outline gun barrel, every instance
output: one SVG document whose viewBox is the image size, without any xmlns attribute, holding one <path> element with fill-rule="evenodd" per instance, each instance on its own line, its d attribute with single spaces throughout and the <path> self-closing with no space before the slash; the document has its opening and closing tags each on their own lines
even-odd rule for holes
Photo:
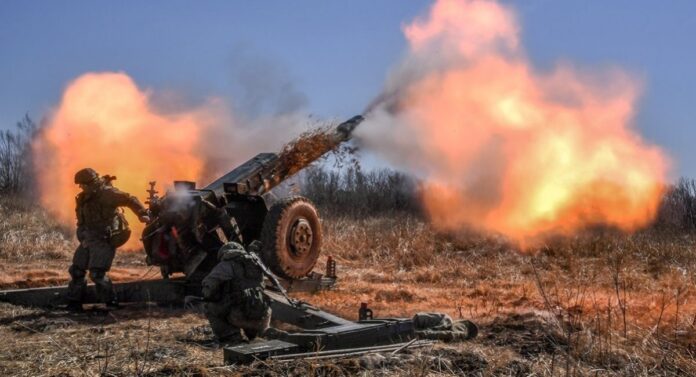
<svg viewBox="0 0 696 377">
<path fill-rule="evenodd" d="M 224 192 L 243 195 L 260 195 L 268 191 L 303 168 L 337 147 L 342 143 L 351 139 L 353 131 L 364 119 L 360 114 L 340 124 L 328 133 L 328 142 L 322 145 L 322 149 L 312 154 L 312 158 L 304 162 L 302 166 L 285 166 L 286 162 L 281 159 L 278 153 L 261 153 L 209 184 L 203 189 L 215 191 L 218 195 Z"/>
<path fill-rule="evenodd" d="M 336 128 L 335 135 L 341 138 L 340 141 L 341 142 L 349 140 L 352 136 L 352 133 L 357 126 L 363 121 L 364 121 L 364 117 L 361 115 L 356 115 L 350 119 L 340 124 Z"/>
</svg>

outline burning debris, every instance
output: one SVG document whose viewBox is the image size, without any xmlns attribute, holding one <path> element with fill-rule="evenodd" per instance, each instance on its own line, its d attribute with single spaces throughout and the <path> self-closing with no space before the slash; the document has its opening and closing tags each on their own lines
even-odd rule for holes
<svg viewBox="0 0 696 377">
<path fill-rule="evenodd" d="M 321 127 L 307 131 L 303 133 L 295 139 L 284 146 L 278 156 L 278 176 L 291 176 L 326 154 L 326 150 L 336 153 L 341 153 L 337 150 L 343 146 L 341 143 L 351 137 L 352 130 L 363 120 L 363 116 L 357 116 L 340 125 L 338 129 L 330 125 Z"/>
<path fill-rule="evenodd" d="M 324 154 L 323 151 L 331 148 L 335 143 L 329 134 L 331 127 L 325 126 L 305 132 L 289 143 L 284 146 L 278 157 L 285 175 L 292 175 L 298 172 L 298 171 Z"/>
</svg>

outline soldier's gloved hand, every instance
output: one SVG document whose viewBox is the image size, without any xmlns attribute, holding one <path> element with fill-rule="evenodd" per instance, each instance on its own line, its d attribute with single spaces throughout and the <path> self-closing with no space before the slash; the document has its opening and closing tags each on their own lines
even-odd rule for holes
<svg viewBox="0 0 696 377">
<path fill-rule="evenodd" d="M 143 223 L 149 223 L 151 220 L 149 216 L 147 215 L 141 215 L 143 216 L 139 216 L 139 221 Z"/>
</svg>

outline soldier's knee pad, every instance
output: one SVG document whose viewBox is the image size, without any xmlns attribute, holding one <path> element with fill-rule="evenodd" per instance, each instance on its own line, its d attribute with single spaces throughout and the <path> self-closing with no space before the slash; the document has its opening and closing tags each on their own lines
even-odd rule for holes
<svg viewBox="0 0 696 377">
<path fill-rule="evenodd" d="M 68 271 L 70 275 L 73 280 L 80 280 L 84 279 L 86 275 L 86 271 L 79 267 L 75 265 L 71 265 Z"/>
<path fill-rule="evenodd" d="M 105 283 L 110 282 L 110 281 L 106 275 L 106 272 L 102 270 L 90 270 L 89 274 L 90 280 L 91 280 L 96 284 L 101 283 Z"/>
</svg>

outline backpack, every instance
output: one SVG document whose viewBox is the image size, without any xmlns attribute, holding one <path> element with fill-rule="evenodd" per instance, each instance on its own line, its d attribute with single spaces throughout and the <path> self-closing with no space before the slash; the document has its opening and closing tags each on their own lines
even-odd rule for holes
<svg viewBox="0 0 696 377">
<path fill-rule="evenodd" d="M 229 282 L 228 288 L 233 298 L 233 303 L 240 307 L 245 317 L 249 319 L 261 319 L 266 313 L 270 305 L 270 301 L 267 296 L 263 293 L 261 286 L 263 279 L 263 271 L 249 254 L 243 251 L 229 251 L 223 255 L 222 260 L 232 264 L 235 278 Z"/>
<path fill-rule="evenodd" d="M 254 320 L 263 318 L 266 314 L 268 310 L 270 302 L 260 287 L 255 288 L 250 288 L 244 289 L 241 293 L 241 308 L 245 318 Z"/>
<path fill-rule="evenodd" d="M 113 219 L 113 223 L 112 223 L 109 241 L 111 245 L 115 248 L 119 247 L 126 243 L 130 239 L 131 231 L 129 225 L 122 210 L 118 209 Z"/>
</svg>

